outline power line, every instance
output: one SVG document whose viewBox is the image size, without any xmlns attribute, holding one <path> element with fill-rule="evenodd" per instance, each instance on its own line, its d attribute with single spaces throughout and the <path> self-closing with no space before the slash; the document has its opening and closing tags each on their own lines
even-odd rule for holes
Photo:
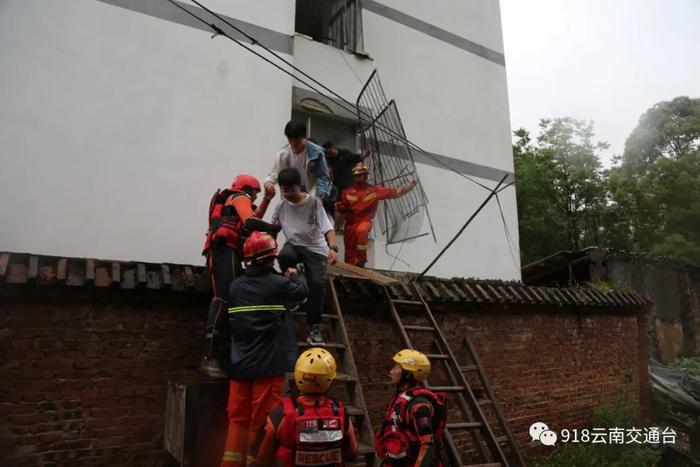
<svg viewBox="0 0 700 467">
<path fill-rule="evenodd" d="M 492 197 L 496 196 L 499 186 L 504 182 L 508 175 L 506 174 L 499 182 L 497 186 L 495 187 L 481 204 L 474 212 L 465 223 L 452 239 L 441 251 L 423 271 L 417 278 L 418 279 L 422 278 L 459 237 L 466 228 L 473 220 L 476 216 L 485 206 Z"/>
<path fill-rule="evenodd" d="M 226 24 L 245 37 L 254 45 L 258 45 L 270 54 L 288 66 L 325 90 L 341 101 L 337 102 L 314 86 L 279 65 L 242 42 L 230 36 L 214 23 L 210 23 L 182 6 L 173 0 L 166 0 L 171 4 L 203 24 L 211 28 L 215 33 L 214 37 L 218 35 L 222 35 L 253 54 L 316 92 L 345 110 L 352 113 L 356 111 L 361 122 L 364 116 L 365 122 L 375 125 L 405 144 L 453 172 L 490 192 L 486 199 L 472 215 L 456 235 L 421 274 L 419 278 L 423 276 L 452 244 L 491 198 L 514 183 L 512 182 L 499 189 L 500 185 L 508 178 L 508 173 L 501 179 L 496 187 L 492 189 L 455 169 L 448 164 L 419 146 L 380 122 L 375 120 L 371 115 L 367 114 L 357 105 L 352 103 L 305 72 L 297 67 L 281 56 L 261 43 L 257 39 L 231 23 L 196 0 L 191 1 L 210 14 Z M 506 224 L 503 225 L 509 238 L 509 233 Z M 502 209 L 499 202 L 499 209 L 503 218 Z"/>
<path fill-rule="evenodd" d="M 207 7 L 197 0 L 192 0 L 192 2 L 210 14 L 226 24 L 250 41 L 252 45 L 257 45 L 274 57 L 328 92 L 343 103 L 336 102 L 317 88 L 272 61 L 240 41 L 227 34 L 218 26 L 203 19 L 172 0 L 167 1 L 209 27 L 218 35 L 224 36 L 298 81 L 347 111 L 358 113 L 358 118 L 363 119 L 363 113 L 365 122 L 373 124 L 420 153 L 451 171 L 489 191 L 492 189 L 457 170 L 397 132 L 378 121 L 373 122 L 373 116 L 367 114 L 358 106 L 352 103 L 336 92 L 291 63 L 283 57 L 257 40 L 254 36 L 247 33 L 217 13 Z"/>
</svg>

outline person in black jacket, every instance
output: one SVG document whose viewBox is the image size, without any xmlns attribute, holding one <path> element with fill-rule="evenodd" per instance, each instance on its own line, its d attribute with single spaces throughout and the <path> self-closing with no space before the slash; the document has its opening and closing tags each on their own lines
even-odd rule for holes
<svg viewBox="0 0 700 467">
<path fill-rule="evenodd" d="M 231 338 L 229 374 L 229 396 L 227 408 L 229 424 L 225 450 L 221 466 L 245 466 L 248 460 L 248 447 L 254 440 L 257 428 L 264 423 L 268 413 L 281 401 L 285 373 L 293 371 L 297 355 L 295 326 L 291 311 L 306 299 L 308 291 L 303 277 L 293 268 L 288 268 L 283 275 L 276 272 L 274 266 L 278 243 L 268 234 L 254 231 L 244 244 L 244 255 L 247 265 L 244 275 L 234 280 L 230 288 L 228 310 Z"/>
</svg>

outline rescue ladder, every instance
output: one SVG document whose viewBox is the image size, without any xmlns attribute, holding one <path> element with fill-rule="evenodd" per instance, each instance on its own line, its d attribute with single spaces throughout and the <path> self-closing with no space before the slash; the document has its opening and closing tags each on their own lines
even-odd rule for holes
<svg viewBox="0 0 700 467">
<path fill-rule="evenodd" d="M 525 466 L 524 462 L 481 365 L 480 361 L 470 340 L 465 338 L 466 348 L 470 364 L 466 366 L 460 366 L 435 318 L 421 292 L 418 284 L 414 281 L 407 287 L 402 284 L 409 299 L 396 298 L 387 286 L 383 286 L 389 305 L 391 314 L 401 334 L 402 339 L 407 348 L 414 348 L 413 341 L 409 336 L 409 332 L 423 334 L 414 340 L 423 342 L 430 341 L 432 348 L 429 352 L 416 348 L 426 354 L 434 369 L 431 374 L 435 375 L 436 363 L 440 362 L 448 383 L 443 385 L 425 384 L 428 389 L 454 396 L 462 416 L 462 421 L 449 421 L 455 415 L 454 410 L 449 414 L 444 437 L 444 446 L 450 462 L 453 466 L 492 467 Z M 401 314 L 415 316 L 416 309 L 422 310 L 422 320 L 425 324 L 405 324 Z M 458 432 L 466 432 L 471 435 L 473 449 L 463 449 Z M 464 462 L 462 458 L 470 453 L 476 455 L 476 460 L 471 459 Z M 491 417 L 485 414 L 487 409 Z"/>
<path fill-rule="evenodd" d="M 373 432 L 352 351 L 335 285 L 333 276 L 327 275 L 326 313 L 322 314 L 324 325 L 323 333 L 326 344 L 317 346 L 324 348 L 333 354 L 336 360 L 338 370 L 334 386 L 331 390 L 330 394 L 343 401 L 347 413 L 352 419 L 356 432 L 359 446 L 355 466 L 364 465 L 368 467 L 376 465 L 376 454 L 373 447 Z M 300 352 L 311 347 L 306 341 L 298 341 Z M 293 386 L 293 373 L 287 373 L 286 387 Z M 295 315 L 302 318 L 306 316 L 303 311 L 296 311 Z M 335 342 L 329 342 L 328 337 L 334 338 Z"/>
</svg>

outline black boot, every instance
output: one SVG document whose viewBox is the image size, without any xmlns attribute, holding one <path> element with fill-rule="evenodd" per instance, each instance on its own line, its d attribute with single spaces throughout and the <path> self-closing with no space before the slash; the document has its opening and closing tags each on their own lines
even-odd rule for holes
<svg viewBox="0 0 700 467">
<path fill-rule="evenodd" d="M 225 320 L 226 304 L 224 300 L 214 297 L 210 303 L 205 332 L 205 341 L 206 355 L 203 359 L 200 365 L 199 370 L 207 376 L 216 379 L 227 379 L 227 375 L 222 369 L 217 357 L 217 352 L 222 346 L 222 340 L 225 333 L 222 332 L 222 326 Z"/>
</svg>

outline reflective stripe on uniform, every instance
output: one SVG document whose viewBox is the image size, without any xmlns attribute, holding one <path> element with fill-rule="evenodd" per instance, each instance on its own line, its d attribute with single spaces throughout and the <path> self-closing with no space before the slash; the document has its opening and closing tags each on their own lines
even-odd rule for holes
<svg viewBox="0 0 700 467">
<path fill-rule="evenodd" d="M 357 250 L 366 250 L 368 249 L 368 245 L 367 244 L 361 245 L 358 244 L 357 246 Z"/>
<path fill-rule="evenodd" d="M 249 306 L 229 307 L 228 312 L 229 314 L 241 312 L 256 311 L 286 311 L 286 307 L 283 305 L 257 305 L 253 306 Z"/>
<path fill-rule="evenodd" d="M 376 198 L 377 196 L 377 194 L 375 193 L 371 193 L 363 197 L 363 201 L 368 201 Z"/>
<path fill-rule="evenodd" d="M 352 201 L 357 201 L 359 197 L 351 195 L 346 195 L 347 200 Z"/>
<path fill-rule="evenodd" d="M 236 462 L 241 462 L 243 457 L 242 453 L 239 452 L 225 451 L 222 458 L 223 461 Z"/>
</svg>

